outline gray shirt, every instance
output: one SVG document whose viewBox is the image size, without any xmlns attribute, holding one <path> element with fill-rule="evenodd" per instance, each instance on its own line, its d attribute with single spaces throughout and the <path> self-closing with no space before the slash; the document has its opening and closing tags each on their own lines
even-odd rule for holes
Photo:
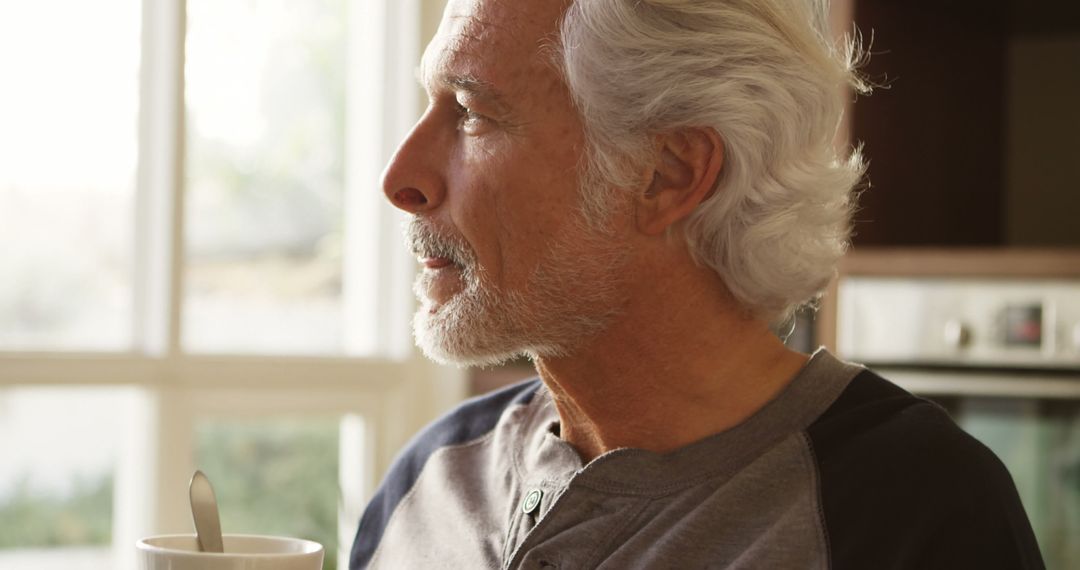
<svg viewBox="0 0 1080 570">
<path fill-rule="evenodd" d="M 918 460 L 948 456 L 938 492 L 952 496 L 961 487 L 971 488 L 1007 529 L 972 541 L 1007 540 L 1008 558 L 992 552 L 996 563 L 1016 560 L 1016 564 L 990 567 L 1041 567 L 1037 548 L 1007 472 L 988 450 L 961 432 L 936 406 L 908 394 L 858 366 L 842 362 L 820 350 L 780 395 L 740 425 L 664 455 L 632 448 L 613 450 L 584 465 L 575 451 L 558 436 L 558 416 L 548 393 L 538 381 L 524 383 L 463 405 L 417 438 L 395 466 L 365 514 L 353 550 L 351 568 L 829 568 L 936 567 L 956 554 L 933 544 L 936 520 L 954 511 L 938 499 L 907 499 L 921 489 L 903 489 L 904 484 L 926 485 L 911 473 L 928 471 Z M 907 433 L 922 440 L 944 442 L 948 449 L 899 454 L 859 451 L 871 437 L 871 450 Z M 895 513 L 870 509 L 878 494 L 894 492 L 896 500 L 885 501 Z M 865 525 L 896 527 L 895 532 L 859 531 Z M 935 425 L 927 435 L 921 431 L 929 420 Z M 963 509 L 971 502 L 949 499 Z M 971 474 L 986 481 L 972 484 Z"/>
</svg>

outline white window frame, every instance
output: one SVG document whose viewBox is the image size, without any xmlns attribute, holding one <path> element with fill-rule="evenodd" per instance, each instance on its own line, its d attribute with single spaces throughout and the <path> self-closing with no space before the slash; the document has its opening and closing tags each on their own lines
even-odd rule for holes
<svg viewBox="0 0 1080 570">
<path fill-rule="evenodd" d="M 346 323 L 390 323 L 376 335 L 373 327 L 346 328 L 346 344 L 378 357 L 211 356 L 186 353 L 181 346 L 184 287 L 184 78 L 185 0 L 143 0 L 139 148 L 135 202 L 134 350 L 121 353 L 35 352 L 0 352 L 0 388 L 58 386 L 131 388 L 133 419 L 116 468 L 113 522 L 114 564 L 134 569 L 134 541 L 145 535 L 192 532 L 186 490 L 194 465 L 194 430 L 199 418 L 254 418 L 287 415 L 342 416 L 340 471 L 342 498 L 339 516 L 339 567 L 344 569 L 361 510 L 398 451 L 421 426 L 465 396 L 464 372 L 430 364 L 412 348 L 408 325 L 413 306 L 410 289 L 413 267 L 400 244 L 400 216 L 387 206 L 378 189 L 379 170 L 420 113 L 421 97 L 414 75 L 420 52 L 425 12 L 441 7 L 439 0 L 350 0 L 349 93 L 365 100 L 350 107 L 347 141 L 345 300 Z M 375 266 L 380 270 L 362 273 L 355 268 Z"/>
</svg>

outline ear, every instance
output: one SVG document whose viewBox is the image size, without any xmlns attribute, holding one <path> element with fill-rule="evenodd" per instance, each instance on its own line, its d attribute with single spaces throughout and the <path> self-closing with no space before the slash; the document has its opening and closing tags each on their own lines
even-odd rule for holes
<svg viewBox="0 0 1080 570">
<path fill-rule="evenodd" d="M 688 216 L 696 207 L 710 196 L 718 178 L 724 159 L 723 143 L 718 133 L 712 128 L 691 128 L 663 134 L 657 137 L 658 157 L 653 169 L 651 182 L 647 190 L 636 198 L 636 223 L 638 230 L 648 235 L 658 235 L 665 232 L 678 221 Z"/>
</svg>

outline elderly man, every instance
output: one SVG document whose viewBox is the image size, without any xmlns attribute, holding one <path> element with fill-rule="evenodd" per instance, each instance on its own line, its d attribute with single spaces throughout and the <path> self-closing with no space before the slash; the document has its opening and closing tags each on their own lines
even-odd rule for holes
<svg viewBox="0 0 1080 570">
<path fill-rule="evenodd" d="M 957 428 L 939 408 L 821 350 L 810 356 L 787 349 L 772 331 L 823 290 L 847 244 L 852 188 L 863 172 L 861 157 L 838 158 L 832 145 L 842 106 L 836 95 L 843 84 L 859 84 L 850 66 L 856 50 L 839 48 L 829 39 L 821 0 L 452 0 L 421 65 L 430 105 L 385 170 L 384 190 L 391 203 L 411 214 L 406 238 L 423 266 L 415 287 L 422 306 L 414 320 L 416 341 L 431 359 L 465 365 L 486 365 L 526 353 L 540 377 L 464 404 L 417 436 L 393 467 L 360 522 L 351 568 L 1035 568 L 1043 563 L 1009 475 L 991 453 Z"/>
</svg>

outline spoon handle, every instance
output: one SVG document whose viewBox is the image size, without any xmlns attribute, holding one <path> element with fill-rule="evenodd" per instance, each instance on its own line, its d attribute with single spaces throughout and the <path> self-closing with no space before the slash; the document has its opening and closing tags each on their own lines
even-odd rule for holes
<svg viewBox="0 0 1080 570">
<path fill-rule="evenodd" d="M 207 477 L 201 471 L 196 470 L 189 485 L 189 494 L 193 518 L 198 544 L 201 551 L 220 553 L 224 552 L 220 521 L 217 503 L 213 489 Z"/>
</svg>

